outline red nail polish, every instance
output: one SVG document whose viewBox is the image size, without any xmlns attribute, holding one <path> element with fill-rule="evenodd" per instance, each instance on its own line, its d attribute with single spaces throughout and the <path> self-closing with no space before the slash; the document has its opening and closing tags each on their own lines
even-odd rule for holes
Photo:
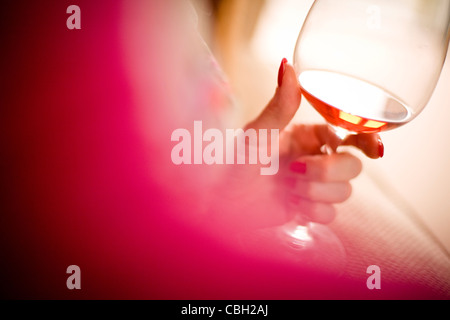
<svg viewBox="0 0 450 320">
<path fill-rule="evenodd" d="M 287 62 L 288 62 L 286 58 L 283 58 L 283 59 L 280 66 L 278 74 L 278 87 L 281 87 L 286 67 L 285 66 Z"/>
<path fill-rule="evenodd" d="M 384 145 L 381 140 L 378 140 L 378 145 L 379 157 L 382 158 L 383 158 L 384 154 Z"/>
<path fill-rule="evenodd" d="M 293 162 L 290 166 L 290 170 L 293 172 L 301 174 L 305 174 L 307 169 L 307 167 L 305 163 L 299 162 Z"/>
</svg>

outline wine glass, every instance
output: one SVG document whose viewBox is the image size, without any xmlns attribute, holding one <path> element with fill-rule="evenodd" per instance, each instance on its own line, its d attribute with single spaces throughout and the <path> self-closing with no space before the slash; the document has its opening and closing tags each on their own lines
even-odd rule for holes
<svg viewBox="0 0 450 320">
<path fill-rule="evenodd" d="M 334 150 L 347 135 L 362 133 L 376 133 L 397 128 L 411 121 L 423 110 L 431 96 L 439 78 L 446 57 L 449 42 L 450 0 L 316 0 L 312 6 L 299 35 L 294 55 L 294 65 L 304 97 L 325 119 L 337 137 L 332 139 L 333 143 L 328 150 Z M 325 226 L 309 222 L 305 214 L 301 223 L 293 222 L 278 228 L 279 239 L 287 244 L 292 255 L 305 264 L 320 268 L 324 266 L 331 270 L 342 270 L 346 260 L 344 248 L 336 235 Z"/>
</svg>

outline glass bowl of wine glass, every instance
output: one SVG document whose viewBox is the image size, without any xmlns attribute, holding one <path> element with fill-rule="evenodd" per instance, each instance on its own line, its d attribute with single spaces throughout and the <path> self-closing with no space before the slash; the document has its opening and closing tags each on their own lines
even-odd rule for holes
<svg viewBox="0 0 450 320">
<path fill-rule="evenodd" d="M 416 118 L 427 104 L 438 82 L 446 58 L 449 43 L 450 11 L 450 0 L 315 0 L 299 33 L 294 55 L 294 65 L 303 96 L 322 116 L 327 122 L 339 141 L 351 134 L 376 133 L 398 128 Z M 302 264 L 341 272 L 346 262 L 345 249 L 335 234 L 325 226 L 309 222 L 305 215 L 303 223 L 293 222 L 276 229 L 277 244 L 284 243 L 284 247 L 278 249 L 288 251 L 288 255 L 297 259 Z M 337 149 L 335 145 L 327 149 L 328 153 Z"/>
<path fill-rule="evenodd" d="M 439 78 L 447 53 L 449 38 L 450 0 L 398 0 L 394 1 L 384 0 L 316 0 L 313 5 L 304 23 L 297 42 L 294 57 L 294 65 L 304 97 L 342 137 L 347 134 L 380 132 L 397 128 L 411 121 L 424 109 L 432 94 Z"/>
</svg>

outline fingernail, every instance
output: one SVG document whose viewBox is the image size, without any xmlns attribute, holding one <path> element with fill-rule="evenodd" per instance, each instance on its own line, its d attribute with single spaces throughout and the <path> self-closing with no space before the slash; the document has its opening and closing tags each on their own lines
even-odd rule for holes
<svg viewBox="0 0 450 320">
<path fill-rule="evenodd" d="M 287 62 L 288 62 L 286 58 L 283 58 L 283 59 L 280 66 L 278 74 L 278 87 L 281 87 L 286 67 L 285 66 Z"/>
<path fill-rule="evenodd" d="M 290 166 L 290 170 L 293 172 L 301 174 L 305 174 L 307 169 L 307 167 L 305 163 L 299 162 L 293 162 Z"/>
<path fill-rule="evenodd" d="M 384 154 L 384 145 L 381 140 L 380 138 L 378 141 L 378 145 L 379 157 L 382 158 L 383 158 Z"/>
</svg>

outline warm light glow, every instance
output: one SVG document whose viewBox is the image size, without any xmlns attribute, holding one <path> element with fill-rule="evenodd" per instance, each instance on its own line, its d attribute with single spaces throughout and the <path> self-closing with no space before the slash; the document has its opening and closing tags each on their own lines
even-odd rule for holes
<svg viewBox="0 0 450 320">
<path fill-rule="evenodd" d="M 377 129 L 382 127 L 386 124 L 384 123 L 372 120 L 368 120 L 364 125 L 365 127 Z"/>
<path fill-rule="evenodd" d="M 341 119 L 353 124 L 359 124 L 361 122 L 362 118 L 350 114 L 342 111 L 340 111 L 340 115 L 339 116 Z"/>
<path fill-rule="evenodd" d="M 362 118 L 342 111 L 340 111 L 339 117 L 343 120 L 356 125 L 356 124 L 360 124 L 363 120 Z M 381 122 L 373 120 L 367 120 L 367 122 L 363 124 L 365 127 L 369 128 L 378 129 L 384 126 L 386 124 Z"/>
</svg>

